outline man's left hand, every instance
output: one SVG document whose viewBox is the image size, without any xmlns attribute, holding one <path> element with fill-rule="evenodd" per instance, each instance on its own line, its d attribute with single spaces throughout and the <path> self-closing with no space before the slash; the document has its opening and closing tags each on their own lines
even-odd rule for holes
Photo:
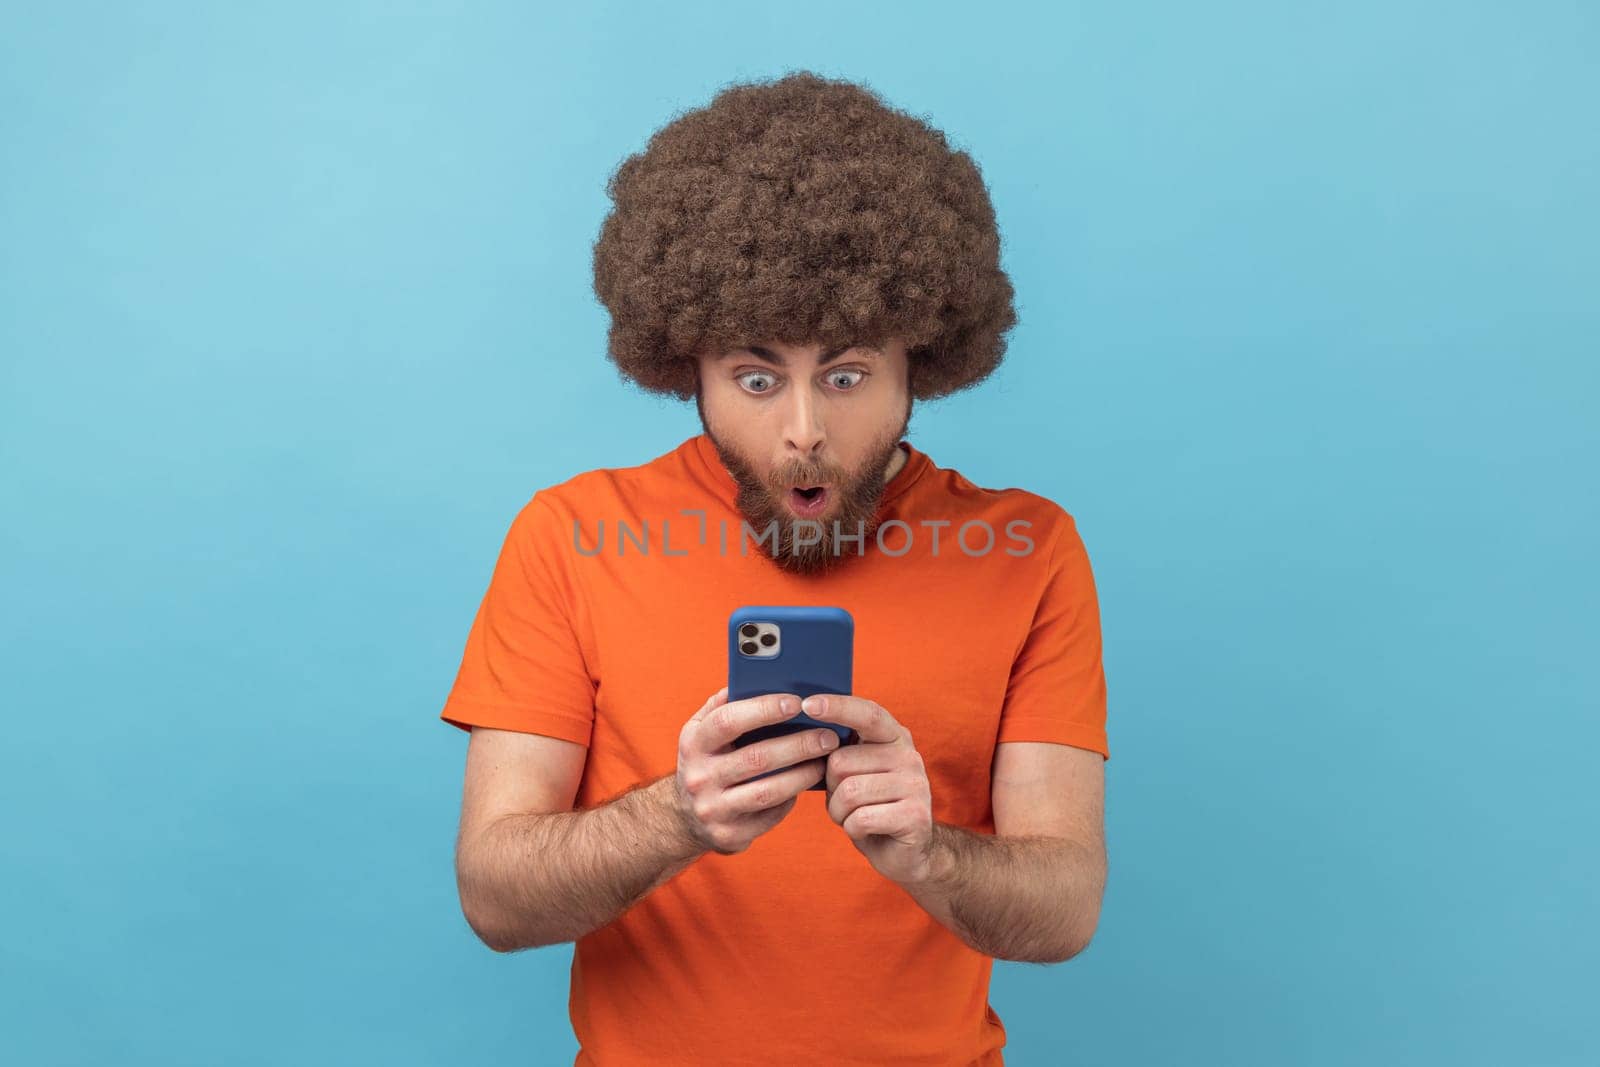
<svg viewBox="0 0 1600 1067">
<path fill-rule="evenodd" d="M 923 759 L 914 746 L 910 732 L 874 701 L 854 695 L 827 694 L 808 697 L 801 707 L 813 719 L 854 728 L 860 743 L 841 747 L 828 756 L 826 777 L 827 809 L 832 820 L 843 827 L 854 845 L 880 874 L 902 885 L 924 882 L 932 875 L 934 826 L 930 786 Z"/>
</svg>

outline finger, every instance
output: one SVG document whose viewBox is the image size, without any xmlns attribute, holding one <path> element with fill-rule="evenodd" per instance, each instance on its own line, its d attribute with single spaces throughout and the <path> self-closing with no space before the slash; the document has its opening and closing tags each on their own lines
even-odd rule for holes
<svg viewBox="0 0 1600 1067">
<path fill-rule="evenodd" d="M 699 723 L 707 713 L 727 702 L 729 687 L 725 685 L 710 696 L 697 712 L 692 716 L 690 722 Z"/>
<path fill-rule="evenodd" d="M 766 777 L 736 785 L 724 791 L 722 803 L 731 817 L 761 811 L 794 798 L 820 780 L 822 768 L 821 760 L 814 760 L 791 767 Z"/>
<path fill-rule="evenodd" d="M 726 820 L 723 825 L 729 827 L 737 838 L 746 842 L 745 847 L 756 838 L 775 827 L 797 803 L 797 797 L 792 797 L 787 800 L 764 810 Z"/>
<path fill-rule="evenodd" d="M 847 694 L 817 694 L 807 698 L 802 707 L 806 714 L 812 719 L 854 727 L 863 743 L 889 743 L 901 740 L 904 732 L 900 724 L 882 707 L 869 699 Z"/>
<path fill-rule="evenodd" d="M 916 809 L 911 799 L 905 799 L 894 802 L 865 805 L 855 808 L 840 824 L 850 838 L 860 840 L 872 835 L 896 836 L 906 831 L 911 825 Z"/>
<path fill-rule="evenodd" d="M 874 743 L 845 746 L 828 755 L 826 787 L 830 794 L 845 779 L 851 776 L 895 771 L 904 767 L 906 756 L 900 745 Z"/>
<path fill-rule="evenodd" d="M 910 781 L 904 775 L 897 773 L 853 774 L 828 792 L 827 809 L 832 820 L 841 824 L 855 810 L 861 807 L 896 802 L 911 795 Z"/>
<path fill-rule="evenodd" d="M 791 796 L 780 804 L 740 818 L 739 823 L 754 830 L 757 836 L 771 829 L 779 823 L 797 803 L 797 796 Z"/>
<path fill-rule="evenodd" d="M 769 770 L 790 766 L 807 759 L 825 759 L 830 751 L 837 746 L 837 736 L 827 729 L 798 732 L 754 743 L 713 758 L 712 777 L 721 786 L 731 786 Z"/>
<path fill-rule="evenodd" d="M 794 694 L 777 693 L 727 702 L 709 710 L 701 722 L 698 739 L 703 751 L 715 752 L 745 733 L 759 726 L 781 722 L 794 717 L 799 711 L 799 698 Z"/>
</svg>

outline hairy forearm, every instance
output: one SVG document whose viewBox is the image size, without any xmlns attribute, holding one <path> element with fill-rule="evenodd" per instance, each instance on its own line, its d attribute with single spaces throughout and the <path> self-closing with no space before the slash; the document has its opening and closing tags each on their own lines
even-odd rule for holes
<svg viewBox="0 0 1600 1067">
<path fill-rule="evenodd" d="M 935 822 L 929 875 L 926 880 L 902 886 L 926 911 L 975 950 L 1000 959 L 1044 963 L 1064 961 L 1085 948 L 1096 927 L 1106 876 L 1105 852 L 1098 842 L 1092 846 L 1059 837 L 982 834 Z"/>
<path fill-rule="evenodd" d="M 615 919 L 635 903 L 690 865 L 704 850 L 693 841 L 674 806 L 673 776 L 669 775 L 637 787 L 601 805 L 585 810 L 508 816 L 494 822 L 469 840 L 458 841 L 457 878 L 463 909 L 470 924 L 488 946 L 502 952 L 575 940 Z"/>
</svg>

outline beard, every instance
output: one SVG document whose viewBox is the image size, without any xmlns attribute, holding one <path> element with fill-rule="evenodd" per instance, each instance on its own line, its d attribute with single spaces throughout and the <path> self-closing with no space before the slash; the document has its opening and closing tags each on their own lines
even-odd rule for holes
<svg viewBox="0 0 1600 1067">
<path fill-rule="evenodd" d="M 711 434 L 698 395 L 697 402 L 703 429 L 737 485 L 736 505 L 755 537 L 766 537 L 769 525 L 776 523 L 776 545 L 770 550 L 773 563 L 792 574 L 814 576 L 830 571 L 855 554 L 863 554 L 878 530 L 876 515 L 885 486 L 885 476 L 908 426 L 911 412 L 910 400 L 898 427 L 876 439 L 865 463 L 854 474 L 834 464 L 793 462 L 780 465 L 764 480 L 747 461 Z M 793 485 L 828 484 L 829 510 L 813 519 L 796 517 L 784 503 Z M 772 537 L 759 544 L 772 544 Z"/>
</svg>

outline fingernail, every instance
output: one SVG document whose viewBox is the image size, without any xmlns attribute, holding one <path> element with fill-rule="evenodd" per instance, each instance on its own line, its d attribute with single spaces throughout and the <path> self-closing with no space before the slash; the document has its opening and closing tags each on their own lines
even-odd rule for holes
<svg viewBox="0 0 1600 1067">
<path fill-rule="evenodd" d="M 794 715 L 796 708 L 795 700 L 790 697 L 782 697 L 780 700 L 780 710 L 787 715 Z"/>
<path fill-rule="evenodd" d="M 823 699 L 816 696 L 805 698 L 801 705 L 803 711 L 807 714 L 813 717 L 817 717 L 824 711 L 825 703 Z"/>
<path fill-rule="evenodd" d="M 837 747 L 839 742 L 838 736 L 830 730 L 824 733 L 821 738 L 821 745 L 824 750 L 831 750 Z"/>
</svg>

